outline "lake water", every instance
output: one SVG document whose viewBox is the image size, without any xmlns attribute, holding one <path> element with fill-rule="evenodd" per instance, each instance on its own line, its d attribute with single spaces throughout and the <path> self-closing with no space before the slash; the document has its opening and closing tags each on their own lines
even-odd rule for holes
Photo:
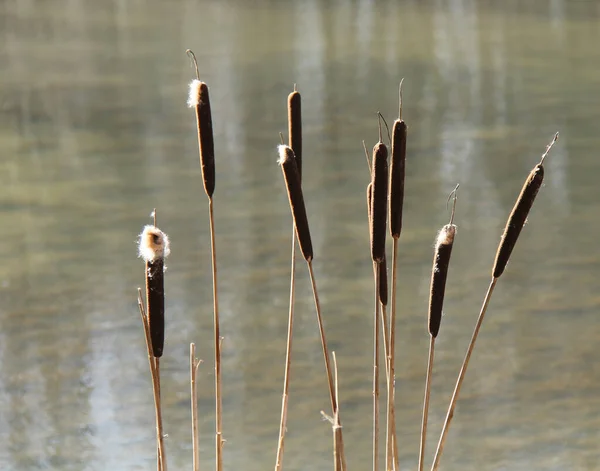
<svg viewBox="0 0 600 471">
<path fill-rule="evenodd" d="M 291 220 L 276 152 L 279 131 L 286 131 L 286 97 L 296 83 L 304 99 L 304 189 L 315 250 L 315 268 L 330 347 L 338 357 L 343 424 L 349 469 L 363 469 L 371 464 L 372 278 L 366 219 L 365 189 L 369 177 L 360 140 L 372 146 L 377 138 L 376 110 L 392 122 L 398 112 L 398 82 L 404 77 L 403 116 L 409 127 L 404 227 L 400 243 L 397 373 L 398 426 L 401 469 L 416 469 L 428 339 L 426 317 L 433 242 L 437 230 L 448 221 L 447 195 L 460 182 L 456 221 L 458 228 L 448 284 L 443 324 L 436 346 L 427 466 L 433 452 L 452 389 L 490 277 L 494 255 L 506 218 L 526 176 L 556 131 L 562 136 L 546 161 L 546 179 L 505 274 L 498 284 L 470 366 L 442 461 L 442 470 L 597 470 L 600 465 L 600 365 L 597 361 L 600 259 L 596 244 L 599 222 L 600 7 L 595 1 L 501 2 L 459 0 L 411 1 L 123 1 L 92 2 L 7 0 L 0 5 L 0 217 L 4 241 L 0 246 L 0 464 L 2 470 L 155 470 L 154 416 L 145 345 L 136 304 L 136 288 L 144 283 L 143 263 L 136 257 L 136 238 L 156 206 L 159 226 L 170 235 L 173 247 L 166 274 L 167 337 L 162 366 L 165 431 L 170 469 L 191 469 L 188 362 L 189 342 L 196 342 L 200 359 L 199 394 L 202 469 L 214 467 L 212 310 L 208 213 L 199 167 L 194 113 L 186 107 L 187 86 L 194 74 L 184 50 L 193 48 L 211 92 L 217 163 L 215 203 L 223 345 L 225 469 L 264 470 L 274 466 L 285 352 Z M 318 412 L 330 408 L 311 295 L 304 264 L 300 264 L 289 420 L 284 465 L 286 469 L 331 469 L 331 429 Z"/>
</svg>

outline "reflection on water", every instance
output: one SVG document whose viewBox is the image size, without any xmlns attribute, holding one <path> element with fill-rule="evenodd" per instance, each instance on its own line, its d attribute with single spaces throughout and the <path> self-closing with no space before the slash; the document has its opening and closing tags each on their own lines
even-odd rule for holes
<svg viewBox="0 0 600 471">
<path fill-rule="evenodd" d="M 135 259 L 135 238 L 154 206 L 174 245 L 167 275 L 168 334 L 163 370 L 168 454 L 173 470 L 191 466 L 186 345 L 195 340 L 202 358 L 200 400 L 203 466 L 213 459 L 211 304 L 206 202 L 201 187 L 193 115 L 185 106 L 187 84 L 193 73 L 183 51 L 191 46 L 198 56 L 202 78 L 211 86 L 217 149 L 216 215 L 223 314 L 226 468 L 264 469 L 274 464 L 285 342 L 290 219 L 274 149 L 286 121 L 285 99 L 295 82 L 304 96 L 305 188 L 316 253 L 315 265 L 331 347 L 338 355 L 348 460 L 355 469 L 370 464 L 371 285 L 364 198 L 367 175 L 360 139 L 376 140 L 375 110 L 392 119 L 397 113 L 397 83 L 405 77 L 403 115 L 409 125 L 405 227 L 401 242 L 398 398 L 402 469 L 415 468 L 427 345 L 425 313 L 434 232 L 449 218 L 443 201 L 457 182 L 462 183 L 457 218 L 459 226 L 434 377 L 430 424 L 432 449 L 484 290 L 503 223 L 525 176 L 556 129 L 562 136 L 547 162 L 547 179 L 506 275 L 497 290 L 470 369 L 442 463 L 445 469 L 598 469 L 600 371 L 594 353 L 600 334 L 595 318 L 600 303 L 595 284 L 600 264 L 592 233 L 597 230 L 597 116 L 600 79 L 600 10 L 596 2 L 477 2 L 468 0 L 295 2 L 75 2 L 7 0 L 0 5 L 0 84 L 1 218 L 5 243 L 0 245 L 0 468 L 17 470 L 148 469 L 154 459 L 151 389 L 134 294 L 142 279 L 142 263 Z M 318 413 L 329 406 L 308 284 L 301 270 L 286 465 L 290 469 L 330 467 L 330 431 Z"/>
</svg>

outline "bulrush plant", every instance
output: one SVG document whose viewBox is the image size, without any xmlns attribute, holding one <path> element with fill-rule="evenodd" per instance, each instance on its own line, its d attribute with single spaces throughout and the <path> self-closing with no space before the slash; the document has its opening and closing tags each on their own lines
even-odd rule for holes
<svg viewBox="0 0 600 471">
<path fill-rule="evenodd" d="M 379 427 L 379 362 L 380 340 L 380 291 L 381 277 L 380 267 L 385 257 L 385 248 L 387 217 L 388 167 L 387 159 L 388 155 L 387 148 L 382 141 L 380 122 L 379 129 L 379 142 L 374 146 L 372 157 L 370 219 L 369 217 L 370 229 L 371 252 L 375 285 L 374 294 L 374 327 L 373 336 L 374 340 L 373 365 L 373 471 L 378 471 Z"/>
<path fill-rule="evenodd" d="M 438 469 L 441 456 L 451 421 L 454 415 L 454 411 L 469 362 L 486 312 L 494 289 L 508 262 L 517 240 L 525 224 L 528 215 L 543 182 L 544 174 L 543 162 L 559 136 L 557 132 L 543 154 L 538 164 L 532 169 L 525 182 L 507 221 L 497 252 L 492 272 L 492 279 L 487 291 L 465 356 L 455 386 L 435 454 L 431 470 L 434 471 Z"/>
<path fill-rule="evenodd" d="M 332 409 L 334 438 L 334 442 L 337 446 L 334 452 L 334 467 L 336 471 L 342 471 L 346 469 L 344 454 L 344 448 L 340 416 L 330 358 L 323 322 L 320 302 L 312 263 L 313 259 L 313 249 L 300 178 L 293 150 L 289 146 L 279 145 L 279 163 L 282 170 L 293 220 L 300 249 L 307 264 L 313 295 L 319 331 L 323 353 Z"/>
<path fill-rule="evenodd" d="M 164 260 L 170 253 L 170 249 L 168 236 L 156 227 L 156 210 L 153 210 L 154 224 L 145 226 L 139 237 L 138 253 L 145 263 L 145 270 L 146 302 L 144 306 L 141 289 L 138 289 L 138 305 L 144 329 L 153 388 L 156 422 L 157 448 L 157 471 L 167 471 L 166 452 L 164 447 L 160 389 L 160 358 L 163 354 L 165 325 L 164 316 Z"/>
<path fill-rule="evenodd" d="M 296 252 L 296 243 L 295 224 L 293 221 L 291 240 L 292 245 L 291 252 L 290 286 L 286 351 L 284 378 L 278 444 L 276 458 L 275 471 L 281 471 L 283 464 L 284 444 L 287 425 L 287 416 L 292 353 L 295 298 Z M 302 129 L 301 106 L 301 96 L 294 85 L 294 91 L 289 94 L 287 103 L 288 105 L 288 124 L 289 146 L 294 153 L 299 178 L 301 184 L 302 168 Z"/>
<path fill-rule="evenodd" d="M 450 221 L 447 225 L 443 226 L 437 236 L 434 248 L 434 255 L 431 276 L 428 318 L 428 328 L 430 339 L 422 417 L 420 446 L 419 451 L 418 471 L 423 471 L 425 451 L 431 381 L 434 359 L 435 340 L 439 332 L 442 318 L 446 284 L 450 259 L 457 227 L 453 223 L 455 214 L 457 186 L 453 191 L 454 199 Z"/>
<path fill-rule="evenodd" d="M 407 127 L 402 118 L 402 82 L 400 82 L 399 116 L 393 125 L 391 140 L 391 156 L 388 166 L 388 149 L 382 141 L 381 120 L 379 124 L 379 140 L 370 154 L 365 150 L 370 176 L 367 192 L 368 223 L 374 284 L 373 327 L 373 386 L 372 461 L 373 471 L 379 471 L 380 355 L 384 353 L 387 391 L 385 465 L 386 471 L 400 471 L 399 464 L 395 409 L 395 342 L 397 317 L 398 246 L 402 228 L 407 137 Z M 334 471 L 347 471 L 340 413 L 337 360 L 334 352 L 329 352 L 321 306 L 313 266 L 314 253 L 302 186 L 302 132 L 301 97 L 295 86 L 287 101 L 288 121 L 288 146 L 283 142 L 277 149 L 293 223 L 288 321 L 283 388 L 275 471 L 282 471 L 287 424 L 293 336 L 295 289 L 295 262 L 297 246 L 307 264 L 322 350 L 332 413 L 323 415 L 332 423 Z M 156 418 L 157 471 L 167 471 L 161 408 L 160 359 L 164 351 L 165 317 L 164 262 L 170 251 L 168 236 L 157 227 L 155 218 L 153 224 L 145 226 L 139 238 L 139 256 L 145 260 L 146 297 L 138 288 L 138 304 L 144 330 L 151 374 Z M 223 471 L 221 340 L 219 317 L 213 200 L 215 185 L 215 161 L 211 111 L 208 86 L 200 80 L 196 56 L 188 49 L 196 70 L 196 78 L 190 84 L 188 104 L 195 110 L 200 160 L 204 190 L 208 198 L 212 273 L 215 373 L 215 471 Z M 545 158 L 558 137 L 557 133 L 538 163 L 528 176 L 506 224 L 492 270 L 492 279 L 482 305 L 452 396 L 432 463 L 431 471 L 437 470 L 466 370 L 495 285 L 505 269 L 543 180 Z M 435 343 L 440 327 L 448 270 L 456 229 L 454 222 L 457 185 L 449 224 L 443 226 L 436 239 L 431 277 L 428 317 L 428 330 L 430 341 L 425 383 L 418 464 L 418 471 L 422 471 L 426 454 L 427 425 Z M 197 389 L 197 373 L 200 362 L 196 357 L 195 343 L 191 343 L 189 353 L 193 456 L 192 471 L 200 471 Z M 386 247 L 388 218 L 393 247 L 391 284 L 388 290 Z M 388 320 L 388 297 L 391 301 L 391 312 Z"/>
<path fill-rule="evenodd" d="M 189 48 L 186 52 L 192 59 L 195 67 L 196 77 L 190 84 L 189 91 L 188 106 L 195 109 L 200 161 L 205 192 L 208 198 L 209 208 L 209 222 L 210 230 L 213 291 L 214 337 L 215 375 L 215 438 L 216 460 L 216 471 L 223 471 L 223 458 L 222 453 L 224 442 L 222 431 L 222 385 L 221 362 L 221 341 L 217 282 L 217 268 L 214 217 L 213 196 L 215 188 L 215 160 L 211 110 L 208 87 L 206 83 L 200 81 L 197 61 L 193 52 Z"/>
</svg>

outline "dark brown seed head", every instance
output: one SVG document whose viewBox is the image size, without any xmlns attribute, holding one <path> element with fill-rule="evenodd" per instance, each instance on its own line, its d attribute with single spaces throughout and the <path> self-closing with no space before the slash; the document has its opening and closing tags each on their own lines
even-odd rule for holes
<svg viewBox="0 0 600 471">
<path fill-rule="evenodd" d="M 443 310 L 443 304 L 448 270 L 456 229 L 456 225 L 448 224 L 443 227 L 438 235 L 435 246 L 430 289 L 428 325 L 430 335 L 434 338 L 438 336 Z"/>
<path fill-rule="evenodd" d="M 387 197 L 388 177 L 387 148 L 382 142 L 378 142 L 373 148 L 372 167 L 372 190 L 371 213 L 370 225 L 371 241 L 371 252 L 373 261 L 380 262 L 383 260 L 385 253 L 385 246 L 387 214 Z"/>
<path fill-rule="evenodd" d="M 301 107 L 301 94 L 295 90 L 288 95 L 288 122 L 289 144 L 293 151 L 296 159 L 296 163 L 300 179 L 302 179 L 302 130 Z"/>
<path fill-rule="evenodd" d="M 379 274 L 379 298 L 380 302 L 383 306 L 387 306 L 388 300 L 388 290 L 387 267 L 385 253 L 383 260 L 378 264 Z"/>
<path fill-rule="evenodd" d="M 393 238 L 399 238 L 401 234 L 404 191 L 406 150 L 407 130 L 407 126 L 403 120 L 398 119 L 394 122 L 392 134 L 392 145 L 390 171 L 390 194 L 389 198 L 390 214 L 390 230 Z"/>
<path fill-rule="evenodd" d="M 190 83 L 190 91 L 188 101 L 188 105 L 195 108 L 196 112 L 198 135 L 200 158 L 204 187 L 206 193 L 209 198 L 212 198 L 215 187 L 215 174 L 214 145 L 211 110 L 210 103 L 209 92 L 207 84 L 196 79 Z"/>
<path fill-rule="evenodd" d="M 160 258 L 153 262 L 149 261 L 146 262 L 146 287 L 147 313 L 153 354 L 156 358 L 160 358 L 163 354 L 165 325 L 164 312 L 164 302 L 165 298 L 164 289 L 164 259 Z"/>
<path fill-rule="evenodd" d="M 292 149 L 289 146 L 279 145 L 279 162 L 282 169 L 287 191 L 292 214 L 300 247 L 306 261 L 309 262 L 313 259 L 313 252 L 311 239 L 299 174 Z"/>
<path fill-rule="evenodd" d="M 382 305 L 386 306 L 388 299 L 388 291 L 387 268 L 385 253 L 382 261 L 378 264 L 379 270 L 380 283 L 379 286 L 379 298 Z M 371 215 L 372 193 L 372 182 L 370 182 L 367 187 L 367 206 L 368 212 L 369 226 L 371 223 Z"/>
<path fill-rule="evenodd" d="M 147 313 L 150 330 L 152 348 L 154 356 L 158 358 L 163 354 L 165 324 L 164 317 L 164 260 L 170 253 L 170 245 L 168 236 L 154 225 L 146 225 L 139 237 L 139 256 L 145 260 L 145 265 Z"/>
<path fill-rule="evenodd" d="M 523 186 L 520 194 L 510 214 L 501 239 L 497 253 L 493 269 L 493 277 L 496 278 L 500 277 L 504 271 L 511 254 L 522 229 L 526 222 L 527 217 L 539 190 L 543 182 L 544 174 L 544 169 L 543 165 L 539 164 L 532 169 Z"/>
</svg>

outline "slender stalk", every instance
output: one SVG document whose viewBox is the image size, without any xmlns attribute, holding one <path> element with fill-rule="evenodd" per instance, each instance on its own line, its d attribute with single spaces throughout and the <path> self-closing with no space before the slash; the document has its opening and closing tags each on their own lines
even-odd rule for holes
<svg viewBox="0 0 600 471">
<path fill-rule="evenodd" d="M 464 359 L 458 377 L 443 426 L 440 438 L 437 447 L 432 466 L 431 471 L 437 471 L 445 443 L 449 426 L 453 417 L 456 404 L 472 352 L 474 348 L 476 340 L 489 304 L 490 299 L 498 279 L 499 278 L 493 278 L 489 286 L 482 305 L 475 328 Z"/>
<path fill-rule="evenodd" d="M 434 358 L 435 337 L 430 336 L 428 363 L 425 388 L 421 432 L 421 436 L 419 456 L 418 471 L 423 471 L 426 441 L 428 414 L 430 398 L 430 393 L 431 381 Z"/>
<path fill-rule="evenodd" d="M 287 340 L 286 345 L 286 359 L 284 377 L 284 383 L 278 445 L 277 452 L 275 471 L 281 471 L 283 463 L 284 444 L 286 429 L 289 394 L 289 381 L 291 370 L 291 362 L 295 295 L 296 247 L 296 230 L 294 224 L 292 227 L 292 240 L 290 286 L 288 324 Z M 301 108 L 301 96 L 294 85 L 294 91 L 288 95 L 288 123 L 289 145 L 293 152 L 300 182 L 302 174 L 302 131 Z"/>
<path fill-rule="evenodd" d="M 380 338 L 379 325 L 380 319 L 379 306 L 380 308 L 379 293 L 380 278 L 379 265 L 380 262 L 374 261 L 373 264 L 375 283 L 374 327 L 373 374 L 373 471 L 377 471 L 379 468 L 379 418 L 379 360 Z"/>
<path fill-rule="evenodd" d="M 291 365 L 292 344 L 293 332 L 294 309 L 295 301 L 295 272 L 296 244 L 295 227 L 292 227 L 291 273 L 290 278 L 289 310 L 288 321 L 285 370 L 284 375 L 284 382 L 279 434 L 275 471 L 281 471 L 283 463 L 284 444 L 286 429 L 287 416 L 289 393 L 289 385 Z"/>
<path fill-rule="evenodd" d="M 166 456 L 164 446 L 160 399 L 159 380 L 159 376 L 157 362 L 158 359 L 154 356 L 152 349 L 152 344 L 148 319 L 144 305 L 140 288 L 138 288 L 138 305 L 144 330 L 147 349 L 153 389 L 153 395 L 155 411 L 156 423 L 157 451 L 157 471 L 166 471 Z"/>
<path fill-rule="evenodd" d="M 216 450 L 216 471 L 222 471 L 223 465 L 222 449 L 224 441 L 222 437 L 222 385 L 221 362 L 221 345 L 220 326 L 218 302 L 217 275 L 216 250 L 215 241 L 214 216 L 213 198 L 209 196 L 209 209 L 210 231 L 212 263 L 213 295 L 214 323 L 214 344 L 215 366 L 215 400 L 216 422 L 215 432 L 216 432 L 215 442 Z"/>
<path fill-rule="evenodd" d="M 341 442 L 341 434 L 337 432 L 342 429 L 339 419 L 340 412 L 339 403 L 339 395 L 338 372 L 337 361 L 335 352 L 332 352 L 334 367 L 334 382 L 336 403 L 338 407 L 333 416 L 333 427 L 334 453 L 334 467 L 335 471 L 341 471 L 345 468 L 343 457 L 343 445 Z"/>
<path fill-rule="evenodd" d="M 193 471 L 200 471 L 199 446 L 199 435 L 198 416 L 197 393 L 197 384 L 196 380 L 197 376 L 197 371 L 200 364 L 200 361 L 196 359 L 195 343 L 190 343 L 190 374 L 191 396 L 192 433 L 193 457 Z"/>
</svg>

